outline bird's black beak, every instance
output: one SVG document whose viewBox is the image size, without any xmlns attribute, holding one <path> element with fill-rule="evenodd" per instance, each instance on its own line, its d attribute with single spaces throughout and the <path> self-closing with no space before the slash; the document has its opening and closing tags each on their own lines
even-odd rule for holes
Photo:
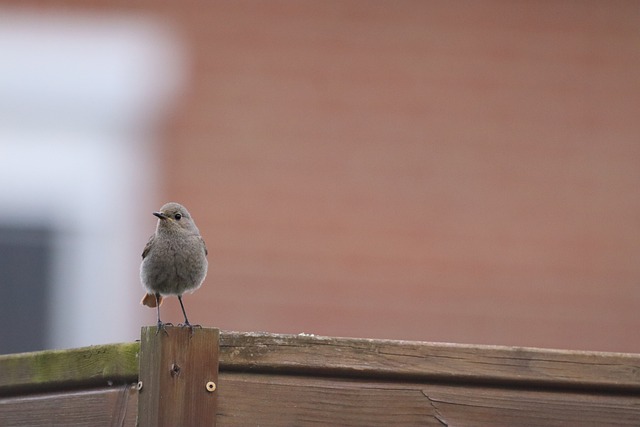
<svg viewBox="0 0 640 427">
<path fill-rule="evenodd" d="M 167 219 L 167 216 L 162 212 L 153 212 L 153 216 L 154 215 L 160 219 L 163 220 Z"/>
</svg>

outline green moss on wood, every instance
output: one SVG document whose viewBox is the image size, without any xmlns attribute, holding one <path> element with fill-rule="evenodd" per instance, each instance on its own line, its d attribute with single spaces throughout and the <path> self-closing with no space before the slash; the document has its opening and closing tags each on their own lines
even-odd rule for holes
<svg viewBox="0 0 640 427">
<path fill-rule="evenodd" d="M 78 385 L 105 385 L 110 383 L 132 382 L 137 380 L 138 370 L 138 355 L 140 347 L 139 343 L 121 343 L 123 344 L 102 345 L 66 350 L 53 350 L 37 352 L 6 355 L 0 356 L 0 393 L 6 393 L 12 390 L 34 390 L 67 387 Z"/>
</svg>

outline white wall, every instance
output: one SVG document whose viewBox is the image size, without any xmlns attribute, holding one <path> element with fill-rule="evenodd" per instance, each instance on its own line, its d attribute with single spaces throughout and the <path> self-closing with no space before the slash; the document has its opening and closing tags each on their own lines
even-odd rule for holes
<svg viewBox="0 0 640 427">
<path fill-rule="evenodd" d="M 135 340 L 149 313 L 139 306 L 142 291 L 137 274 L 141 251 L 155 224 L 150 214 L 157 206 L 155 178 L 157 174 L 155 126 L 165 115 L 183 80 L 184 60 L 179 43 L 170 30 L 142 17 L 72 14 L 42 15 L 16 10 L 1 10 L 0 15 L 0 223 L 11 225 L 47 224 L 55 229 L 56 235 L 49 331 L 51 349 Z M 16 283 L 4 283 L 0 271 L 0 286 L 20 286 Z"/>
</svg>

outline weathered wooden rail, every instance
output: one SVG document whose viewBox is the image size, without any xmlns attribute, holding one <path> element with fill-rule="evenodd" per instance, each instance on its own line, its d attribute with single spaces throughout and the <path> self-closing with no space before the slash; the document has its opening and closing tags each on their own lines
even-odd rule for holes
<svg viewBox="0 0 640 427">
<path fill-rule="evenodd" d="M 192 330 L 170 327 L 167 334 L 155 334 L 155 328 L 142 328 L 141 343 L 113 344 L 61 351 L 50 351 L 0 356 L 0 426 L 102 426 L 191 426 L 296 426 L 319 425 L 348 426 L 455 426 L 464 425 L 533 426 L 578 425 L 583 426 L 640 425 L 640 355 L 378 340 L 334 338 L 305 335 L 221 332 L 207 328 Z"/>
</svg>

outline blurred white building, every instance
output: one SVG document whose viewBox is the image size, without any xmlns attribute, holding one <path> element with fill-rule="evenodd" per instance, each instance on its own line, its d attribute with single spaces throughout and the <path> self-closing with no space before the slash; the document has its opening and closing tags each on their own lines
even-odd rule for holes
<svg viewBox="0 0 640 427">
<path fill-rule="evenodd" d="M 183 52 L 174 33 L 149 19 L 128 16 L 78 14 L 42 15 L 10 9 L 0 12 L 0 260 L 0 319 L 5 326 L 0 331 L 0 353 L 80 346 L 136 339 L 143 319 L 137 304 L 143 292 L 138 280 L 140 253 L 155 224 L 150 214 L 156 207 L 156 165 L 154 130 L 179 90 L 184 77 Z"/>
</svg>

